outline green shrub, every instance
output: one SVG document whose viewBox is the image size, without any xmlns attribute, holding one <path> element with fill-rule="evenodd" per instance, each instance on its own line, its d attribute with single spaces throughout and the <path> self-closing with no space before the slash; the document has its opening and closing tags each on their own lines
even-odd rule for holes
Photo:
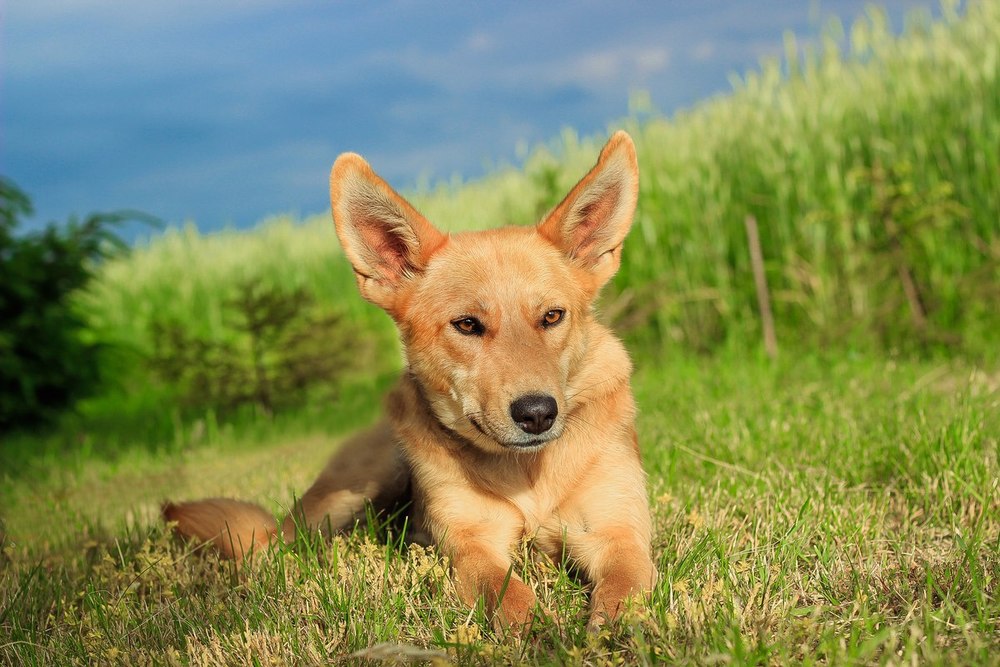
<svg viewBox="0 0 1000 667">
<path fill-rule="evenodd" d="M 100 260 L 121 253 L 125 245 L 110 229 L 123 220 L 146 217 L 135 213 L 92 214 L 80 221 L 72 219 L 65 225 L 50 224 L 43 231 L 21 235 L 14 234 L 22 218 L 33 213 L 30 199 L 12 182 L 0 177 L 0 291 L 0 431 L 35 425 L 51 419 L 61 411 L 97 388 L 100 378 L 100 342 L 90 336 L 84 319 L 72 305 L 70 295 L 91 281 Z"/>
<path fill-rule="evenodd" d="M 245 404 L 254 404 L 268 416 L 280 408 L 300 405 L 313 388 L 323 388 L 329 393 L 335 392 L 338 380 L 361 356 L 364 339 L 348 336 L 342 315 L 318 307 L 311 294 L 303 288 L 287 288 L 255 278 L 239 284 L 235 294 L 225 301 L 225 329 L 223 337 L 215 338 L 199 335 L 183 322 L 157 319 L 151 323 L 152 353 L 149 361 L 156 374 L 176 392 L 185 407 L 197 410 L 229 411 Z"/>
</svg>

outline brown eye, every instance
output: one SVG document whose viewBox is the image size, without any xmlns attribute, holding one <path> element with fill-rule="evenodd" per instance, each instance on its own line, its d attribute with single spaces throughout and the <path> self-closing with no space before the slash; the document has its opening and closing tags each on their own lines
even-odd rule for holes
<svg viewBox="0 0 1000 667">
<path fill-rule="evenodd" d="M 559 323 L 563 318 L 565 311 L 561 309 L 553 309 L 544 314 L 542 321 L 542 326 L 546 328 L 550 327 Z"/>
<path fill-rule="evenodd" d="M 466 317 L 451 321 L 456 330 L 465 335 L 481 336 L 485 332 L 485 328 L 479 320 L 472 317 Z"/>
</svg>

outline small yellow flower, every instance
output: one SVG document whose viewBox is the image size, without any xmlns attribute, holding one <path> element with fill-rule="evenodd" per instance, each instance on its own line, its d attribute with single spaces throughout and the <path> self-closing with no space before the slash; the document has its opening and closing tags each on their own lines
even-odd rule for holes
<svg viewBox="0 0 1000 667">
<path fill-rule="evenodd" d="M 478 641 L 481 637 L 481 633 L 480 628 L 476 625 L 470 625 L 466 626 L 458 626 L 450 638 L 450 642 L 457 644 L 470 644 Z"/>
</svg>

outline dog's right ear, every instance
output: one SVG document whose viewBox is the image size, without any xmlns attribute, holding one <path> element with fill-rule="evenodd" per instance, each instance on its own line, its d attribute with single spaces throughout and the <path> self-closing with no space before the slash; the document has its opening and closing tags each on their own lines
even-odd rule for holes
<svg viewBox="0 0 1000 667">
<path fill-rule="evenodd" d="M 392 314 L 400 288 L 423 271 L 432 254 L 445 244 L 447 237 L 435 228 L 410 204 L 377 175 L 363 158 L 353 153 L 346 153 L 339 156 L 332 168 L 330 178 L 331 206 L 337 233 L 348 259 L 353 267 L 362 296 Z"/>
<path fill-rule="evenodd" d="M 613 134 L 602 150 L 597 163 L 571 191 L 566 197 L 537 227 L 539 233 L 563 251 L 589 277 L 587 289 L 594 295 L 619 269 L 623 242 L 631 226 L 638 198 L 639 178 L 635 147 L 629 135 L 622 130 Z"/>
</svg>

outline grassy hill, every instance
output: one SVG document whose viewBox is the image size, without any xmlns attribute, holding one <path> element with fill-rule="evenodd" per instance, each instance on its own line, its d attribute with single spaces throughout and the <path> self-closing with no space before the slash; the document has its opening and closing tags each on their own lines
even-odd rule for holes
<svg viewBox="0 0 1000 667">
<path fill-rule="evenodd" d="M 624 267 L 608 295 L 606 307 L 615 322 L 648 344 L 702 350 L 757 344 L 759 327 L 744 222 L 749 214 L 757 219 L 781 342 L 791 345 L 844 342 L 869 349 L 944 350 L 988 355 L 1000 324 L 1000 291 L 990 289 L 1000 278 L 1000 84 L 1000 7 L 994 2 L 978 2 L 959 18 L 946 8 L 940 22 L 913 17 L 903 37 L 892 36 L 877 10 L 857 22 L 846 35 L 832 26 L 820 44 L 802 47 L 789 40 L 787 59 L 769 62 L 735 82 L 735 90 L 668 119 L 643 109 L 615 124 L 631 131 L 637 143 L 642 179 L 637 225 L 627 244 Z M 221 335 L 220 305 L 235 283 L 255 275 L 284 284 L 303 285 L 331 307 L 345 310 L 365 328 L 388 329 L 383 318 L 359 302 L 326 213 L 299 222 L 284 217 L 264 222 L 257 231 L 200 235 L 191 228 L 166 233 L 121 262 L 108 265 L 101 279 L 81 300 L 100 335 L 148 348 L 148 323 L 153 314 L 168 314 L 210 334 Z M 534 150 L 521 171 L 507 169 L 477 182 L 440 184 L 429 191 L 409 193 L 427 217 L 447 230 L 534 223 L 591 165 L 604 137 L 580 139 L 569 129 L 561 138 Z M 916 293 L 908 298 L 900 276 L 908 272 Z"/>
</svg>

